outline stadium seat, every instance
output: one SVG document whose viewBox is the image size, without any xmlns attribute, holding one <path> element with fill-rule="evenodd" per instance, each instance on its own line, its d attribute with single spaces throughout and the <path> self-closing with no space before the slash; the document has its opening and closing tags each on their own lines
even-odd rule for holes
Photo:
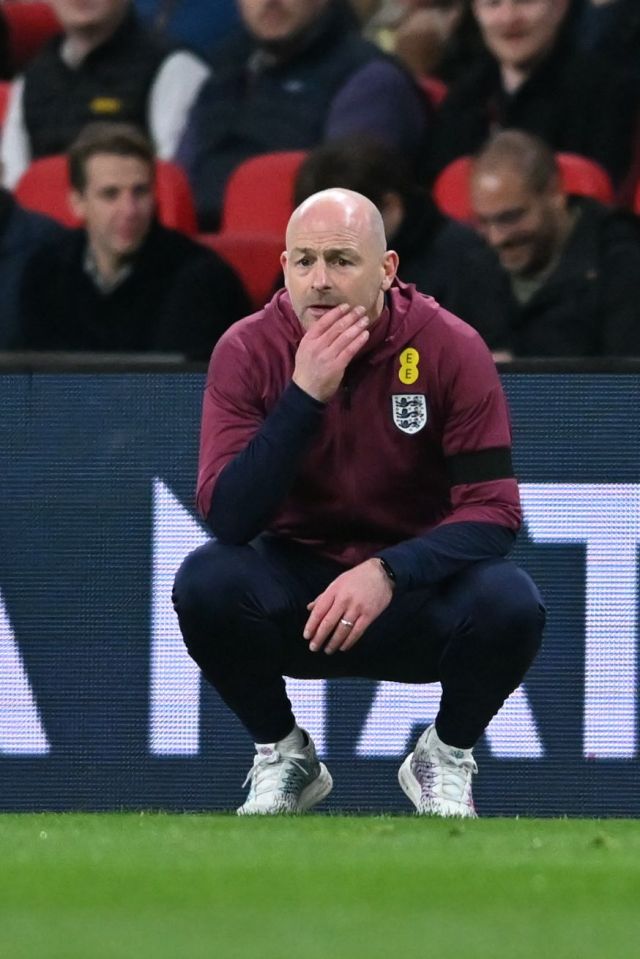
<svg viewBox="0 0 640 959">
<path fill-rule="evenodd" d="M 80 225 L 68 202 L 69 186 L 66 155 L 56 155 L 34 161 L 24 173 L 15 188 L 15 197 L 27 208 L 47 215 L 68 226 L 74 227 Z M 186 176 L 180 167 L 168 161 L 157 161 L 156 174 L 156 194 L 158 218 L 166 226 L 174 228 L 193 236 L 197 233 L 195 209 L 189 185 Z"/>
<path fill-rule="evenodd" d="M 258 232 L 284 236 L 288 220 L 293 210 L 293 191 L 296 174 L 307 153 L 303 151 L 284 151 L 264 154 L 248 159 L 239 165 L 228 180 L 223 201 L 221 232 L 244 233 Z"/>
<path fill-rule="evenodd" d="M 568 193 L 591 197 L 605 204 L 614 203 L 614 189 L 609 175 L 601 165 L 592 159 L 573 153 L 559 152 L 556 156 L 560 169 L 563 186 Z"/>
<path fill-rule="evenodd" d="M 47 215 L 70 227 L 78 226 L 78 221 L 68 202 L 69 186 L 66 156 L 56 155 L 33 161 L 17 183 L 14 192 L 17 200 L 28 209 Z"/>
<path fill-rule="evenodd" d="M 608 174 L 596 161 L 576 154 L 559 152 L 556 157 L 559 166 L 564 189 L 570 193 L 591 197 L 606 204 L 614 202 L 614 190 Z M 436 203 L 442 212 L 456 219 L 470 223 L 473 219 L 469 193 L 469 179 L 472 161 L 470 157 L 464 156 L 456 159 L 446 166 L 437 177 L 433 187 L 433 195 Z"/>
<path fill-rule="evenodd" d="M 0 129 L 2 126 L 6 116 L 11 89 L 11 82 L 7 81 L 0 81 Z"/>
<path fill-rule="evenodd" d="M 18 73 L 39 51 L 49 39 L 59 33 L 61 28 L 50 4 L 46 2 L 37 2 L 10 2 L 2 4 L 2 13 L 7 24 L 8 38 L 9 66 L 13 73 Z"/>
<path fill-rule="evenodd" d="M 472 217 L 469 194 L 469 179 L 471 164 L 471 158 L 467 156 L 462 156 L 450 162 L 438 175 L 433 186 L 433 197 L 440 210 L 448 216 L 461 221 L 470 222 Z"/>
<path fill-rule="evenodd" d="M 201 235 L 199 240 L 214 250 L 233 267 L 242 281 L 255 308 L 260 309 L 270 299 L 281 271 L 279 259 L 284 247 L 284 240 L 280 234 L 239 233 L 223 232 L 222 233 Z"/>
<path fill-rule="evenodd" d="M 197 218 L 193 197 L 188 179 L 184 171 L 178 164 L 168 161 L 156 161 L 156 199 L 159 219 L 164 225 L 175 229 L 194 237 L 197 233 Z"/>
</svg>

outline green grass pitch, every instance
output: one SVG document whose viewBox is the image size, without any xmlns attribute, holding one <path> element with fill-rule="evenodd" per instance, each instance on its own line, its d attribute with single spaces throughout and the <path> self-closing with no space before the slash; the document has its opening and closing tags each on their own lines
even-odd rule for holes
<svg viewBox="0 0 640 959">
<path fill-rule="evenodd" d="M 462 823 L 413 817 L 358 817 L 311 815 L 299 818 L 239 819 L 230 815 L 126 814 L 0 815 L 0 958 L 8 959 L 270 959 L 540 959 L 637 959 L 640 955 L 640 821 L 488 819 Z"/>
</svg>

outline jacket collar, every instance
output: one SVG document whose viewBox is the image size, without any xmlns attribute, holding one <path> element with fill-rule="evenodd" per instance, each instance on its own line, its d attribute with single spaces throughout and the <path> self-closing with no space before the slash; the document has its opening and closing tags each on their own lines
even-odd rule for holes
<svg viewBox="0 0 640 959">
<path fill-rule="evenodd" d="M 396 278 L 386 296 L 385 306 L 361 355 L 371 364 L 377 364 L 409 342 L 418 330 L 423 327 L 438 310 L 438 303 L 431 297 L 419 293 L 413 284 L 406 284 Z M 276 323 L 288 341 L 297 346 L 303 335 L 303 330 L 291 304 L 287 289 L 281 289 L 274 296 L 264 310 L 264 322 Z"/>
</svg>

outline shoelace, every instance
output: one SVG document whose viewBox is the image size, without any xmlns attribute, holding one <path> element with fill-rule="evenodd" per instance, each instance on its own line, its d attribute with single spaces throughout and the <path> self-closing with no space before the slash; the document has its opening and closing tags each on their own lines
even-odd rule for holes
<svg viewBox="0 0 640 959">
<path fill-rule="evenodd" d="M 308 770 L 293 756 L 289 755 L 283 756 L 279 751 L 275 750 L 266 755 L 256 755 L 254 762 L 243 783 L 244 789 L 250 782 L 257 796 L 261 786 L 263 792 L 272 791 L 276 788 L 279 770 L 266 768 L 270 766 L 277 766 L 286 761 L 297 767 L 305 776 L 309 775 Z"/>
<path fill-rule="evenodd" d="M 467 794 L 471 784 L 471 776 L 477 772 L 477 765 L 474 759 L 463 757 L 456 757 L 437 750 L 437 759 L 427 757 L 416 759 L 416 772 L 421 783 L 423 793 L 435 790 L 441 792 L 443 798 L 459 802 L 466 802 L 468 798 Z"/>
</svg>

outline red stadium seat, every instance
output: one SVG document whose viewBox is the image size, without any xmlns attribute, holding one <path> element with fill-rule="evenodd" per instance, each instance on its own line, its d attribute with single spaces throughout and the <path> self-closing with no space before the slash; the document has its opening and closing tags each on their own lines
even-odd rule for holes
<svg viewBox="0 0 640 959">
<path fill-rule="evenodd" d="M 199 239 L 206 245 L 212 248 L 233 267 L 242 281 L 255 308 L 259 309 L 270 299 L 281 271 L 279 259 L 284 247 L 284 239 L 278 234 L 267 234 L 222 232 L 222 233 L 202 235 Z"/>
<path fill-rule="evenodd" d="M 560 170 L 563 188 L 569 193 L 591 197 L 603 203 L 608 204 L 614 202 L 614 190 L 608 174 L 596 161 L 576 154 L 559 152 L 556 157 Z M 433 188 L 433 197 L 440 210 L 447 215 L 467 223 L 473 220 L 469 191 L 469 181 L 472 159 L 466 155 L 454 160 L 443 169 L 436 179 Z"/>
<path fill-rule="evenodd" d="M 39 51 L 49 39 L 61 31 L 61 26 L 48 2 L 10 2 L 2 4 L 2 13 L 7 25 L 8 35 L 9 67 L 15 73 L 20 72 L 24 67 Z"/>
<path fill-rule="evenodd" d="M 469 195 L 469 179 L 471 164 L 471 157 L 463 156 L 451 161 L 438 175 L 433 186 L 433 197 L 440 210 L 446 215 L 458 220 L 468 222 L 472 221 L 472 214 Z"/>
<path fill-rule="evenodd" d="M 614 203 L 614 189 L 608 173 L 598 162 L 589 158 L 573 153 L 560 152 L 555 155 L 560 168 L 563 187 L 569 193 L 590 197 L 606 204 Z"/>
<path fill-rule="evenodd" d="M 17 199 L 27 208 L 47 215 L 68 226 L 78 226 L 79 222 L 67 201 L 70 189 L 66 155 L 56 155 L 34 161 L 20 179 L 14 191 Z M 195 211 L 190 189 L 186 176 L 180 167 L 168 161 L 156 161 L 156 195 L 158 219 L 166 226 L 174 228 L 194 236 L 197 231 Z"/>
<path fill-rule="evenodd" d="M 2 126 L 6 116 L 11 90 L 11 82 L 7 81 L 0 81 L 0 129 Z"/>
<path fill-rule="evenodd" d="M 158 215 L 159 220 L 166 226 L 171 227 L 193 237 L 197 234 L 197 219 L 193 197 L 188 179 L 184 171 L 179 165 L 169 161 L 156 161 L 156 196 Z"/>
<path fill-rule="evenodd" d="M 68 178 L 67 161 L 65 155 L 56 155 L 33 161 L 16 185 L 14 193 L 18 201 L 27 208 L 47 215 L 67 226 L 78 227 L 79 223 L 68 202 L 70 188 Z"/>
<path fill-rule="evenodd" d="M 265 154 L 250 158 L 239 165 L 230 177 L 226 187 L 223 204 L 221 232 L 249 233 L 253 231 L 284 236 L 288 220 L 293 210 L 293 193 L 295 178 L 300 166 L 307 155 L 305 151 L 285 151 Z"/>
</svg>

